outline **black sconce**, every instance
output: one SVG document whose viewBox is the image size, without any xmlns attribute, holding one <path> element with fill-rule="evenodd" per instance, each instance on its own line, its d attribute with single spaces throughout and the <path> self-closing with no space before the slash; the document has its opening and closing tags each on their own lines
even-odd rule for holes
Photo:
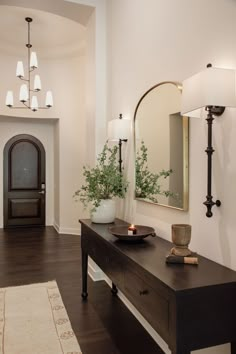
<svg viewBox="0 0 236 354">
<path fill-rule="evenodd" d="M 212 155 L 214 151 L 212 144 L 212 127 L 214 116 L 218 116 L 222 115 L 226 107 L 236 107 L 235 84 L 236 86 L 235 77 L 235 71 L 230 69 L 213 68 L 211 64 L 208 64 L 205 70 L 183 81 L 182 104 L 181 114 L 191 117 L 202 117 L 203 110 L 207 111 L 207 115 L 206 119 L 208 126 L 208 145 L 205 151 L 207 154 L 207 193 L 206 200 L 203 204 L 207 207 L 206 217 L 210 217 L 213 215 L 212 208 L 215 204 L 218 208 L 221 204 L 220 200 L 213 201 L 212 190 Z"/>
<path fill-rule="evenodd" d="M 131 125 L 131 121 L 127 119 L 123 119 L 122 114 L 119 114 L 119 118 L 109 121 L 108 126 L 108 140 L 113 141 L 118 141 L 119 151 L 119 161 L 118 159 L 119 165 L 119 170 L 121 174 L 122 172 L 122 161 L 123 163 L 122 156 L 122 144 L 123 142 L 127 142 L 130 134 Z M 112 285 L 112 289 L 111 291 L 114 295 L 117 294 L 117 290 L 116 286 L 113 282 Z"/>
</svg>

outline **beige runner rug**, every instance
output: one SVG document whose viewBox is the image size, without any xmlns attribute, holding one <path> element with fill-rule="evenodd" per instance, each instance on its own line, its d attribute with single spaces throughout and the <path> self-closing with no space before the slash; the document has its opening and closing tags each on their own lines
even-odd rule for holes
<svg viewBox="0 0 236 354">
<path fill-rule="evenodd" d="M 73 331 L 57 285 L 56 280 L 51 282 L 21 286 L 4 288 L 0 288 L 0 354 L 81 354 L 81 350 Z"/>
</svg>

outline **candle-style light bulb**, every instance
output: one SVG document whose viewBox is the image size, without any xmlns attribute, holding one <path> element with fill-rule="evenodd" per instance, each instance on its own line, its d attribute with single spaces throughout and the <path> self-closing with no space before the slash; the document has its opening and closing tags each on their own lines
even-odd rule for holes
<svg viewBox="0 0 236 354">
<path fill-rule="evenodd" d="M 49 108 L 53 106 L 53 98 L 52 93 L 51 91 L 47 91 L 46 95 L 46 99 L 45 103 L 46 107 L 47 107 Z"/>
<path fill-rule="evenodd" d="M 32 96 L 31 103 L 31 108 L 33 112 L 34 110 L 34 112 L 38 110 L 38 101 L 36 96 Z"/>
<path fill-rule="evenodd" d="M 27 102 L 27 101 L 29 98 L 27 85 L 26 84 L 22 84 L 20 88 L 19 99 L 22 102 Z"/>
<path fill-rule="evenodd" d="M 13 91 L 7 91 L 6 100 L 5 102 L 6 106 L 11 107 L 14 105 L 13 95 Z"/>
<path fill-rule="evenodd" d="M 38 68 L 38 62 L 36 52 L 31 52 L 30 63 L 30 67 L 31 69 L 35 69 Z"/>
<path fill-rule="evenodd" d="M 35 75 L 34 80 L 34 90 L 36 91 L 40 91 L 41 89 L 41 80 L 39 75 Z"/>
<path fill-rule="evenodd" d="M 20 78 L 23 77 L 24 77 L 24 70 L 23 63 L 22 61 L 18 61 L 17 63 L 16 72 L 16 76 Z"/>
</svg>

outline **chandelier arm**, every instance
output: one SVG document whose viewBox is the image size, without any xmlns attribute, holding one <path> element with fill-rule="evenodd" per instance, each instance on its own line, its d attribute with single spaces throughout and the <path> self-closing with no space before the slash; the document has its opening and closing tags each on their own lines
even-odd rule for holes
<svg viewBox="0 0 236 354">
<path fill-rule="evenodd" d="M 17 107 L 18 106 L 7 106 L 11 109 L 31 109 L 31 107 L 25 104 L 24 103 L 25 107 L 21 106 Z M 47 106 L 43 107 L 38 107 L 38 109 L 47 109 L 51 108 L 51 106 L 47 107 Z"/>
<path fill-rule="evenodd" d="M 31 108 L 30 105 L 27 105 L 26 102 L 22 102 L 25 106 L 27 108 Z M 30 101 L 29 100 L 29 102 L 30 102 Z"/>
<path fill-rule="evenodd" d="M 7 106 L 11 109 L 28 109 L 31 107 L 27 106 L 25 107 L 21 106 L 17 107 L 19 106 Z"/>
</svg>

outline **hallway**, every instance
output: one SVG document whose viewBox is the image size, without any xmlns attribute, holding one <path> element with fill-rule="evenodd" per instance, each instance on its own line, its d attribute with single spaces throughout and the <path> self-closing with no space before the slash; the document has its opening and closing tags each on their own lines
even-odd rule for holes
<svg viewBox="0 0 236 354">
<path fill-rule="evenodd" d="M 88 291 L 89 295 L 87 302 L 83 302 L 80 295 L 81 289 L 80 236 L 58 234 L 52 226 L 45 228 L 0 230 L 0 287 L 14 286 L 18 285 L 43 282 L 55 279 L 56 280 L 74 330 L 84 354 L 159 354 L 163 353 L 139 323 L 118 298 L 111 295 L 110 289 L 104 281 L 94 283 L 89 277 Z"/>
</svg>

